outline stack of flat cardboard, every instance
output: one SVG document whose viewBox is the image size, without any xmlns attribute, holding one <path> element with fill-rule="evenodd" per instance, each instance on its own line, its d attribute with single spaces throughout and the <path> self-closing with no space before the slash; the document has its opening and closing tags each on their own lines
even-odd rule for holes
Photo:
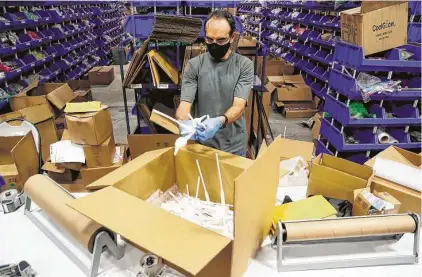
<svg viewBox="0 0 422 277">
<path fill-rule="evenodd" d="M 282 76 L 268 76 L 267 81 L 266 88 L 274 94 L 274 101 L 277 108 L 287 118 L 308 118 L 314 116 L 317 111 L 316 105 L 313 101 L 311 88 L 305 84 L 304 78 L 300 75 L 284 75 Z"/>
<path fill-rule="evenodd" d="M 154 49 L 149 51 L 147 55 L 150 66 L 153 83 L 156 86 L 160 86 L 163 82 L 166 83 L 172 82 L 175 84 L 179 84 L 179 73 L 176 67 L 163 55 Z"/>
<path fill-rule="evenodd" d="M 100 102 L 84 102 L 82 103 L 75 103 L 66 107 L 66 114 L 65 116 L 67 129 L 63 132 L 62 141 L 66 141 L 70 140 L 73 144 L 81 145 L 85 156 L 85 163 L 79 162 L 70 162 L 56 163 L 48 162 L 44 164 L 43 169 L 47 171 L 50 177 L 60 183 L 70 184 L 80 177 L 82 184 L 88 184 L 109 173 L 124 164 L 126 160 L 125 152 L 126 152 L 125 146 L 116 146 L 114 139 L 110 112 L 106 106 L 101 106 Z"/>
<path fill-rule="evenodd" d="M 182 76 L 183 76 L 185 69 L 189 60 L 195 57 L 207 52 L 207 48 L 205 45 L 201 44 L 193 44 L 195 45 L 187 46 L 186 45 L 184 60 L 182 70 Z"/>
</svg>

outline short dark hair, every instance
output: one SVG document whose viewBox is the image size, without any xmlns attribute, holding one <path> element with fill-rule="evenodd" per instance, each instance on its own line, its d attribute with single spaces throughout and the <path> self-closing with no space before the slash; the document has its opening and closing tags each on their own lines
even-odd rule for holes
<svg viewBox="0 0 422 277">
<path fill-rule="evenodd" d="M 230 36 L 233 34 L 236 29 L 235 19 L 234 18 L 232 14 L 227 11 L 223 10 L 215 10 L 209 14 L 204 24 L 204 29 L 206 33 L 206 26 L 209 20 L 213 18 L 218 19 L 226 19 L 230 27 Z"/>
</svg>

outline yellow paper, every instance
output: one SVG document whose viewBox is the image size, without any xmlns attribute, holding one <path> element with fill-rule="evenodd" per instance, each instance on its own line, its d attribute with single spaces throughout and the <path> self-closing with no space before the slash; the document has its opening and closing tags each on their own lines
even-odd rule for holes
<svg viewBox="0 0 422 277">
<path fill-rule="evenodd" d="M 273 231 L 275 231 L 276 225 L 278 221 L 286 221 L 297 220 L 314 219 L 329 218 L 334 217 L 337 213 L 336 209 L 321 195 L 317 195 L 303 200 L 296 201 L 281 205 L 276 207 L 273 218 Z"/>
<path fill-rule="evenodd" d="M 101 102 L 97 101 L 91 101 L 91 102 L 71 103 L 67 103 L 64 112 L 67 113 L 76 113 L 93 112 L 100 111 L 101 109 Z"/>
</svg>

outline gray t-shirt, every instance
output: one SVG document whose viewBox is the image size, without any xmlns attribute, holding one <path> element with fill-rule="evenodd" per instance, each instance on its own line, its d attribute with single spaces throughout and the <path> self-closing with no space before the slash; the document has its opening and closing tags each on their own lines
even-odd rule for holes
<svg viewBox="0 0 422 277">
<path fill-rule="evenodd" d="M 208 52 L 189 60 L 187 65 L 183 77 L 181 93 L 181 100 L 193 103 L 193 117 L 199 117 L 206 115 L 213 117 L 221 116 L 232 106 L 234 97 L 242 98 L 248 101 L 250 91 L 254 76 L 253 62 L 246 57 L 233 52 L 228 59 L 218 62 L 214 60 Z M 225 151 L 233 154 L 242 155 L 246 154 L 246 123 L 243 115 L 235 122 L 220 130 L 216 133 L 215 137 L 204 142 L 205 145 Z"/>
</svg>

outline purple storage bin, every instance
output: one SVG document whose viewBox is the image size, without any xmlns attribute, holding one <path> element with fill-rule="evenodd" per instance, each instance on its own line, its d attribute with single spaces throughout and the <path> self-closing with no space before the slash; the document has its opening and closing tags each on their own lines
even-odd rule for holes
<svg viewBox="0 0 422 277">
<path fill-rule="evenodd" d="M 50 23 L 59 23 L 63 22 L 63 21 L 65 17 L 66 16 L 59 15 L 56 10 L 49 10 L 46 12 L 48 12 L 50 19 Z"/>
<path fill-rule="evenodd" d="M 70 67 L 70 65 L 69 65 L 65 62 L 63 60 L 59 60 L 54 63 L 59 67 L 61 71 L 65 71 L 69 69 Z"/>
<path fill-rule="evenodd" d="M 39 72 L 40 77 L 41 77 L 39 82 L 42 83 L 43 83 L 51 81 L 50 77 L 51 73 L 49 70 L 50 69 L 45 68 L 43 69 Z"/>
<path fill-rule="evenodd" d="M 19 36 L 19 39 L 17 43 L 16 44 L 17 51 L 24 51 L 30 48 L 31 47 L 31 43 L 32 39 L 29 35 L 25 34 L 23 34 Z"/>
<path fill-rule="evenodd" d="M 22 58 L 22 63 L 23 61 L 24 65 L 22 68 L 22 71 L 25 72 L 31 71 L 36 65 L 37 61 L 36 58 L 32 55 L 28 54 Z M 38 61 L 39 62 L 43 63 L 42 62 L 42 61 Z M 39 66 L 39 63 L 38 64 Z"/>
<path fill-rule="evenodd" d="M 412 23 L 409 23 L 408 26 L 408 42 L 415 43 L 421 43 L 421 37 L 422 27 L 422 23 L 420 22 L 416 22 Z"/>
<path fill-rule="evenodd" d="M 385 59 L 365 58 L 363 50 L 360 46 L 355 45 L 344 42 L 340 42 L 336 44 L 334 56 L 334 61 L 358 71 L 379 71 L 410 72 L 421 73 L 421 47 L 410 45 L 404 45 L 385 52 Z M 401 52 L 404 50 L 414 54 L 409 60 L 401 60 Z"/>
<path fill-rule="evenodd" d="M 333 55 L 332 54 L 328 54 L 328 52 L 323 50 L 318 50 L 313 53 L 308 54 L 309 57 L 314 60 L 320 63 L 328 66 L 332 64 L 333 59 Z"/>
<path fill-rule="evenodd" d="M 13 59 L 14 62 L 19 65 L 19 68 L 16 69 L 9 72 L 5 73 L 6 79 L 7 80 L 9 81 L 13 79 L 22 74 L 22 69 L 24 65 L 24 63 L 19 59 Z"/>
<path fill-rule="evenodd" d="M 62 31 L 60 29 L 52 27 L 51 29 L 50 27 L 50 30 L 53 34 L 54 35 L 53 39 L 57 40 L 59 39 L 63 39 L 65 36 L 64 32 L 63 34 Z"/>
<path fill-rule="evenodd" d="M 339 93 L 347 97 L 352 100 L 362 100 L 361 92 L 356 89 L 357 87 L 356 81 L 353 77 L 343 73 L 335 69 L 332 69 L 330 74 L 329 83 L 330 87 Z M 420 99 L 421 95 L 420 90 L 406 90 L 404 91 L 397 91 L 389 93 L 389 92 L 373 94 L 369 97 L 373 100 L 416 100 Z M 413 87 L 421 88 L 420 83 L 416 82 Z M 412 85 L 410 82 L 408 86 Z"/>
<path fill-rule="evenodd" d="M 421 2 L 419 1 L 409 1 L 409 15 L 421 15 Z"/>
<path fill-rule="evenodd" d="M 36 10 L 38 11 L 34 11 L 40 18 L 38 20 L 39 22 L 44 24 L 47 23 L 51 23 L 53 22 L 53 18 L 51 16 L 48 11 L 40 10 Z"/>
<path fill-rule="evenodd" d="M 14 20 L 14 19 L 11 14 L 12 13 L 5 13 L 4 12 L 3 17 L 10 21 L 7 23 L 10 23 L 9 28 L 21 28 L 25 26 L 26 22 L 26 20 L 25 19 L 19 20 Z"/>
<path fill-rule="evenodd" d="M 76 74 L 73 72 L 72 71 L 68 72 L 65 76 L 65 79 L 68 80 L 72 80 L 76 79 Z"/>
<path fill-rule="evenodd" d="M 17 51 L 17 50 L 16 46 L 5 47 L 1 47 L 0 45 L 0 56 L 7 56 L 15 54 Z"/>
<path fill-rule="evenodd" d="M 59 65 L 58 65 L 54 63 L 52 64 L 48 67 L 48 68 L 52 75 L 54 75 L 55 78 L 61 71 L 62 70 Z"/>
<path fill-rule="evenodd" d="M 369 160 L 369 157 L 367 157 L 367 153 L 362 151 L 353 152 L 344 152 L 334 151 L 334 152 L 326 148 L 326 142 L 325 138 L 321 137 L 321 139 L 317 141 L 315 150 L 315 154 L 316 156 L 320 154 L 327 154 L 351 161 L 359 164 L 363 164 Z"/>
<path fill-rule="evenodd" d="M 376 118 L 365 118 L 355 119 L 350 114 L 349 107 L 347 107 L 345 103 L 335 99 L 331 94 L 326 94 L 325 101 L 324 110 L 332 115 L 334 119 L 341 123 L 344 127 L 355 126 L 395 126 L 420 125 L 420 119 L 419 110 L 406 103 L 394 106 L 387 111 L 391 113 L 392 112 L 399 117 L 393 118 L 388 118 L 386 113 L 386 109 L 378 104 L 371 101 L 367 106 L 368 112 L 376 115 Z"/>
<path fill-rule="evenodd" d="M 52 46 L 54 47 L 57 52 L 57 55 L 60 56 L 66 55 L 69 51 L 69 50 L 65 48 L 62 44 L 53 44 Z"/>
<path fill-rule="evenodd" d="M 46 52 L 48 56 L 53 58 L 57 56 L 58 55 L 58 51 L 52 46 L 51 46 L 49 47 L 48 47 L 46 51 L 44 52 Z"/>
</svg>

